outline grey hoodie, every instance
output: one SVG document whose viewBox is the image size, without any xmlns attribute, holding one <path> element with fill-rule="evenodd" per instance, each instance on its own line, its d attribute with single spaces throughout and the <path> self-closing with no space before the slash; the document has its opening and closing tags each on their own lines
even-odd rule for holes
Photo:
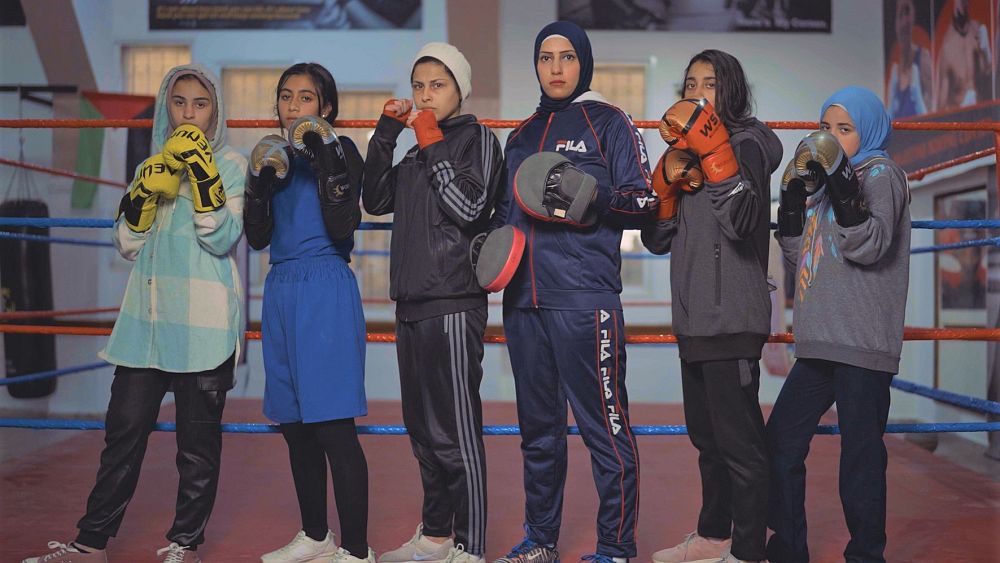
<svg viewBox="0 0 1000 563">
<path fill-rule="evenodd" d="M 796 271 L 794 314 L 795 353 L 797 357 L 829 360 L 878 371 L 897 373 L 902 345 L 905 308 L 908 289 L 911 225 L 908 187 L 904 172 L 895 162 L 883 157 L 874 157 L 863 162 L 856 168 L 863 193 L 871 214 L 869 219 L 855 227 L 844 228 L 836 223 L 830 202 L 822 190 L 810 199 L 803 236 L 793 238 L 776 236 L 782 248 L 786 267 Z"/>
<path fill-rule="evenodd" d="M 707 183 L 701 191 L 681 195 L 677 217 L 642 229 L 643 244 L 656 255 L 671 252 L 671 279 L 673 331 L 678 336 L 680 359 L 690 362 L 759 358 L 769 332 L 770 303 L 767 273 L 770 209 L 770 176 L 781 161 L 783 146 L 771 130 L 755 119 L 748 127 L 731 129 L 731 141 L 740 169 L 737 177 L 715 184 Z"/>
</svg>

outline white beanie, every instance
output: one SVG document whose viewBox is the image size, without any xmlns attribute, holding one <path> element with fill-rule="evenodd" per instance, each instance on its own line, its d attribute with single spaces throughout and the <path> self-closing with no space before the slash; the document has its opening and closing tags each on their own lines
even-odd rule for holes
<svg viewBox="0 0 1000 563">
<path fill-rule="evenodd" d="M 471 93 L 471 66 L 465 57 L 457 48 L 450 44 L 441 42 L 432 42 L 423 46 L 414 59 L 414 67 L 421 58 L 430 57 L 439 61 L 448 69 L 455 78 L 462 100 L 467 99 Z"/>
</svg>

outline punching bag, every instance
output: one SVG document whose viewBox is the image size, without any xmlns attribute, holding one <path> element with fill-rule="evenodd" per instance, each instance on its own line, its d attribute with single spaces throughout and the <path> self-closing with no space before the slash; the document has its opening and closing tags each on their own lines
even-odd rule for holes
<svg viewBox="0 0 1000 563">
<path fill-rule="evenodd" d="M 49 243 L 2 238 L 0 242 L 0 294 L 3 311 L 53 310 L 53 296 Z M 55 335 L 4 333 L 6 376 L 11 377 L 56 369 Z M 0 217 L 49 217 L 47 206 L 43 201 L 27 199 L 14 199 L 0 203 Z M 51 378 L 6 386 L 12 396 L 18 398 L 34 398 L 48 396 L 56 390 L 56 380 Z M 0 227 L 3 231 L 48 236 L 50 229 L 35 227 Z M 14 323 L 33 324 L 34 320 L 8 321 Z"/>
</svg>

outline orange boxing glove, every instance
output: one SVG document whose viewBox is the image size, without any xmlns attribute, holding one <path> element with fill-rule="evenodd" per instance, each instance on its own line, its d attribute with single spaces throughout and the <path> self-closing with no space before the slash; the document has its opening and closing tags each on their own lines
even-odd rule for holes
<svg viewBox="0 0 1000 563">
<path fill-rule="evenodd" d="M 390 99 L 384 104 L 382 114 L 396 120 L 405 125 L 406 123 L 412 108 L 412 101 L 405 99 Z"/>
<path fill-rule="evenodd" d="M 667 220 L 676 216 L 679 206 L 680 197 L 684 191 L 693 193 L 702 187 L 704 179 L 696 157 L 687 151 L 676 149 L 669 149 L 661 158 L 654 169 L 652 185 L 660 200 L 658 215 L 658 220 Z"/>
<path fill-rule="evenodd" d="M 738 174 L 739 168 L 729 140 L 729 135 L 721 119 L 707 100 L 684 99 L 677 102 L 666 111 L 659 126 L 661 137 L 674 148 L 689 149 L 700 158 L 705 179 L 710 182 L 720 182 Z"/>
<path fill-rule="evenodd" d="M 444 136 L 439 126 L 433 111 L 429 110 L 420 110 L 415 117 L 411 117 L 411 123 L 415 133 L 419 147 L 424 149 L 433 144 L 444 140 Z"/>
<path fill-rule="evenodd" d="M 682 190 L 691 193 L 698 191 L 704 186 L 704 174 L 697 156 L 688 150 L 674 149 L 668 149 L 664 156 L 663 169 L 663 175 L 669 183 L 677 183 Z"/>
</svg>

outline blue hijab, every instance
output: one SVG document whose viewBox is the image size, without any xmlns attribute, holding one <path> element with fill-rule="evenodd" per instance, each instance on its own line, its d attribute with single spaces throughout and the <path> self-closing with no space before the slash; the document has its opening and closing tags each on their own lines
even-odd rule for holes
<svg viewBox="0 0 1000 563">
<path fill-rule="evenodd" d="M 567 38 L 575 50 L 580 64 L 579 82 L 571 95 L 564 99 L 558 100 L 551 98 L 542 90 L 540 101 L 537 111 L 549 113 L 559 111 L 569 106 L 573 100 L 585 92 L 589 91 L 593 73 L 593 58 L 589 39 L 585 31 L 577 24 L 567 21 L 556 21 L 545 26 L 538 34 L 535 39 L 533 65 L 536 71 L 536 79 L 538 78 L 537 63 L 541 45 L 546 38 L 553 35 L 560 35 Z"/>
<path fill-rule="evenodd" d="M 823 104 L 820 114 L 820 120 L 831 105 L 838 105 L 845 109 L 853 122 L 860 137 L 860 147 L 858 153 L 850 158 L 851 165 L 857 166 L 869 158 L 876 156 L 889 157 L 885 150 L 888 144 L 892 130 L 890 117 L 879 97 L 869 90 L 858 86 L 848 86 L 834 93 Z"/>
</svg>

